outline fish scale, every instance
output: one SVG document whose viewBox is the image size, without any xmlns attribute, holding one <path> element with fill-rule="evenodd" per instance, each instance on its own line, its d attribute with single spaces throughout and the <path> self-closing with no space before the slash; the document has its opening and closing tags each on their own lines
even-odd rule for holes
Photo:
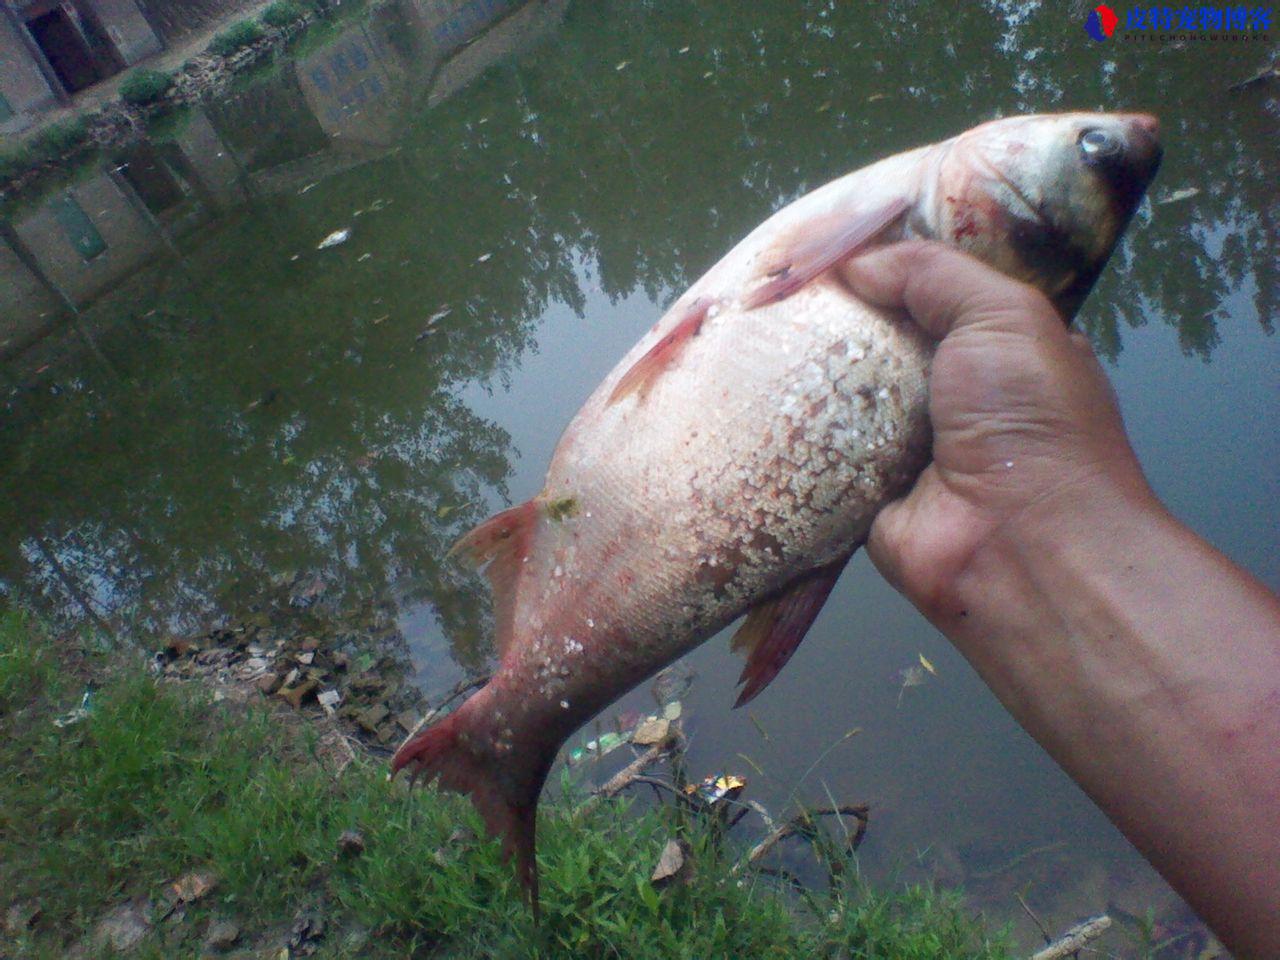
<svg viewBox="0 0 1280 960">
<path fill-rule="evenodd" d="M 911 237 L 948 242 L 1046 294 L 1068 323 L 1096 280 L 1159 162 L 1156 121 L 1146 115 L 1060 114 L 995 120 L 942 143 L 892 156 L 813 191 L 768 218 L 684 293 L 595 390 L 560 438 L 541 494 L 486 521 L 459 542 L 454 551 L 485 569 L 493 588 L 499 664 L 491 682 L 450 715 L 403 744 L 391 765 L 470 796 L 538 905 L 534 847 L 538 795 L 560 745 L 609 703 L 746 613 L 732 646 L 746 654 L 738 705 L 758 695 L 787 663 L 883 505 L 904 493 L 929 461 L 928 374 L 933 346 L 909 318 L 873 308 L 854 295 L 842 272 L 855 256 L 873 246 Z"/>
</svg>

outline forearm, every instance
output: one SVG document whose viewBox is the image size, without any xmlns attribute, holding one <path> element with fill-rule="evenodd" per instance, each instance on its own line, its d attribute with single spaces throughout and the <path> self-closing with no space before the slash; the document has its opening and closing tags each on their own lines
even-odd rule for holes
<svg viewBox="0 0 1280 960">
<path fill-rule="evenodd" d="M 1280 957 L 1280 605 L 1265 588 L 1167 515 L 1149 493 L 1135 485 L 1065 504 L 1044 502 L 996 530 L 975 553 L 933 615 L 1013 714 L 1242 957 Z M 1060 516 L 1080 518 L 1064 530 Z"/>
</svg>

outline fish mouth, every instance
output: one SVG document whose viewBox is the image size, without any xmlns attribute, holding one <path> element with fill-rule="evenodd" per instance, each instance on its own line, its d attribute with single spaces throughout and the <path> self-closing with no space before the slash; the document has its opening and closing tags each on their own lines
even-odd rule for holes
<svg viewBox="0 0 1280 960">
<path fill-rule="evenodd" d="M 1122 123 L 1125 134 L 1125 148 L 1114 156 L 1105 158 L 1096 164 L 1095 168 L 1110 190 L 1117 212 L 1125 224 L 1139 204 L 1147 188 L 1155 177 L 1163 157 L 1163 149 L 1159 136 L 1159 121 L 1155 116 L 1143 113 L 1117 115 L 1117 119 Z"/>
</svg>

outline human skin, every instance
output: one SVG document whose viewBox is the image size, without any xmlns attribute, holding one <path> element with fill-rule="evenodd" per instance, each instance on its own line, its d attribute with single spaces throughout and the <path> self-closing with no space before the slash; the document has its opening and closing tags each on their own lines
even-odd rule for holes
<svg viewBox="0 0 1280 960">
<path fill-rule="evenodd" d="M 1151 491 L 1125 434 L 1114 393 L 1083 335 L 1070 332 L 1044 296 L 951 248 L 911 242 L 868 254 L 841 268 L 845 280 L 867 301 L 906 311 L 939 342 L 929 383 L 934 459 L 907 497 L 884 508 L 873 526 L 867 550 L 878 569 L 954 643 L 1016 719 L 1090 796 L 1239 958 L 1280 958 L 1280 602 L 1267 588 L 1173 518 Z"/>
</svg>

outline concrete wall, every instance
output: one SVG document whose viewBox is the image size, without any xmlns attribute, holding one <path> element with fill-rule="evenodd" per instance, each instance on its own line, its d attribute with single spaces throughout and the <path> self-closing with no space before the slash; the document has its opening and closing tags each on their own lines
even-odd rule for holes
<svg viewBox="0 0 1280 960">
<path fill-rule="evenodd" d="M 185 41 L 189 37 L 223 21 L 233 21 L 257 6 L 260 0 L 138 0 L 152 27 L 159 33 L 162 42 L 171 45 Z"/>
<path fill-rule="evenodd" d="M 433 106 L 453 95 L 470 83 L 485 70 L 501 59 L 533 45 L 557 26 L 565 11 L 569 0 L 535 0 L 491 26 L 442 64 L 430 89 L 428 103 Z M 497 0 L 479 0 L 470 5 L 486 9 L 497 4 Z"/>
<path fill-rule="evenodd" d="M 50 86 L 23 40 L 11 15 L 0 10 L 0 95 L 4 96 L 14 116 L 0 122 L 0 133 L 15 133 L 28 127 L 39 113 L 58 104 L 57 96 Z"/>
<path fill-rule="evenodd" d="M 5 357 L 39 335 L 60 313 L 60 303 L 22 261 L 4 239 L 0 237 L 0 319 L 0 357 Z"/>
<path fill-rule="evenodd" d="M 398 120 L 402 104 L 399 79 L 404 70 L 396 54 L 380 42 L 376 34 L 361 24 L 350 28 L 333 42 L 298 62 L 297 77 L 304 97 L 324 131 L 331 137 L 380 145 L 391 145 L 398 131 Z"/>
<path fill-rule="evenodd" d="M 75 201 L 104 241 L 106 249 L 87 261 L 76 248 L 54 212 L 55 204 L 47 203 L 13 224 L 14 231 L 33 256 L 47 277 L 76 304 L 84 304 L 142 265 L 161 250 L 163 241 L 153 226 L 125 195 L 121 186 L 106 172 L 70 187 L 65 193 Z"/>
<path fill-rule="evenodd" d="M 485 28 L 521 5 L 521 0 L 404 0 L 421 28 L 427 35 L 429 42 L 439 50 L 446 52 L 468 41 Z"/>
<path fill-rule="evenodd" d="M 162 49 L 162 43 L 153 31 L 134 0 L 84 0 L 98 16 L 115 48 L 127 65 L 133 65 Z"/>
<path fill-rule="evenodd" d="M 208 191 L 213 202 L 223 209 L 229 209 L 247 199 L 240 181 L 240 171 L 229 149 L 218 135 L 203 109 L 195 108 L 190 113 L 185 123 L 174 139 L 199 178 L 204 189 Z"/>
</svg>

